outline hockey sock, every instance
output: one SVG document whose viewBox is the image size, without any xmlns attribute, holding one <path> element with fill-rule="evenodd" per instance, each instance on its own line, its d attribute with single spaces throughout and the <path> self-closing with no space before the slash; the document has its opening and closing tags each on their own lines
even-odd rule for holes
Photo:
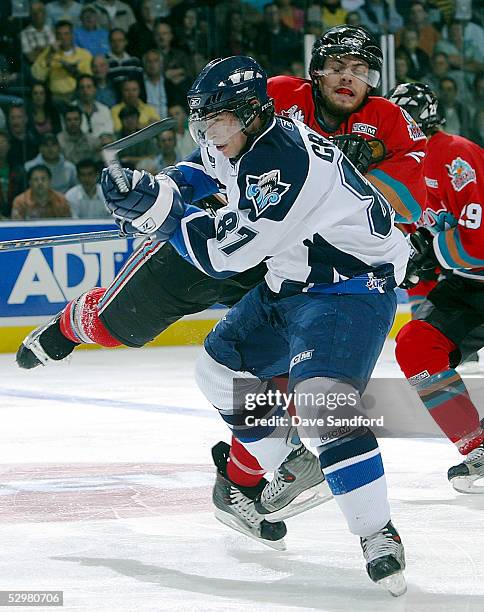
<svg viewBox="0 0 484 612">
<path fill-rule="evenodd" d="M 374 435 L 369 429 L 362 427 L 342 437 L 318 447 L 321 467 L 335 499 L 347 522 L 351 532 L 362 537 L 371 535 L 387 524 L 390 519 L 390 510 L 387 495 L 387 490 L 383 464 L 377 440 Z"/>
<path fill-rule="evenodd" d="M 484 439 L 484 432 L 480 424 L 479 415 L 470 397 L 462 379 L 455 369 L 450 367 L 449 354 L 458 347 L 438 330 L 424 321 L 416 320 L 408 323 L 400 331 L 396 339 L 396 358 L 401 368 L 411 385 L 415 387 L 421 399 L 432 417 L 444 433 L 456 446 L 460 453 L 467 454 L 482 443 Z"/>
<path fill-rule="evenodd" d="M 101 288 L 94 288 L 69 303 L 66 307 L 62 315 L 60 322 L 60 327 L 63 334 L 72 341 L 78 343 L 89 343 L 98 344 L 105 347 L 114 347 L 122 344 L 117 339 L 113 338 L 99 318 L 98 311 L 98 304 L 107 289 Z"/>
<path fill-rule="evenodd" d="M 231 448 L 226 470 L 228 478 L 235 484 L 246 487 L 254 487 L 261 481 L 266 471 L 261 467 L 256 458 L 252 456 L 236 438 L 232 436 Z"/>
</svg>

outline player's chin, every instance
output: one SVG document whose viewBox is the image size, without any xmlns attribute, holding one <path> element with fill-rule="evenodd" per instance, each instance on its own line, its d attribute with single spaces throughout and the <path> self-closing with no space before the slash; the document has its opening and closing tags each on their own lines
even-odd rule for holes
<svg viewBox="0 0 484 612">
<path fill-rule="evenodd" d="M 344 113 L 352 113 L 358 108 L 361 103 L 361 101 L 359 97 L 343 94 L 339 94 L 335 93 L 331 98 L 331 102 L 333 107 L 337 110 Z"/>
</svg>

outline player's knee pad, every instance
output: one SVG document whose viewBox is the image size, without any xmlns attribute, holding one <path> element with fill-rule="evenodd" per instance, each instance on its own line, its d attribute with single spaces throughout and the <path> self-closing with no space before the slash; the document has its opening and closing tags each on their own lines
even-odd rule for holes
<svg viewBox="0 0 484 612">
<path fill-rule="evenodd" d="M 366 427 L 357 427 L 340 435 L 328 440 L 323 444 L 318 447 L 321 467 L 324 471 L 331 466 L 351 459 L 354 457 L 361 457 L 368 453 L 368 459 L 373 454 L 379 454 L 379 448 L 377 439 L 371 430 Z"/>
<path fill-rule="evenodd" d="M 402 327 L 396 338 L 395 356 L 400 367 L 407 379 L 418 382 L 417 378 L 421 375 L 432 375 L 450 368 L 449 355 L 457 346 L 439 330 L 424 320 L 412 320 Z"/>
<path fill-rule="evenodd" d="M 326 438 L 332 439 L 338 427 L 335 423 L 335 419 L 346 419 L 351 418 L 360 413 L 360 395 L 357 389 L 349 383 L 327 377 L 315 377 L 299 382 L 294 388 L 294 401 L 296 409 L 296 422 L 301 439 L 310 450 L 318 448 Z"/>
<path fill-rule="evenodd" d="M 60 323 L 62 333 L 73 342 L 97 344 L 104 347 L 114 347 L 122 344 L 111 335 L 99 318 L 98 305 L 106 290 L 105 288 L 94 288 L 71 301 L 66 307 L 62 315 Z"/>
</svg>

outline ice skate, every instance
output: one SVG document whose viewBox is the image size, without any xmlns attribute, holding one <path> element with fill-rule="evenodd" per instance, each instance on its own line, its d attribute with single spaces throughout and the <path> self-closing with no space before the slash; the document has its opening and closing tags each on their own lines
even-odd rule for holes
<svg viewBox="0 0 484 612">
<path fill-rule="evenodd" d="M 367 565 L 366 566 L 369 577 L 374 582 L 390 592 L 393 596 L 397 597 L 405 593 L 407 588 L 403 572 L 405 568 L 405 563 L 404 548 L 398 533 L 390 520 L 384 527 L 374 534 L 369 536 L 360 538 L 360 542 Z"/>
<path fill-rule="evenodd" d="M 484 443 L 483 443 L 473 450 L 467 455 L 462 463 L 452 467 L 448 471 L 448 479 L 456 491 L 464 493 L 479 494 L 484 494 L 484 481 L 479 485 L 474 484 L 481 479 L 484 479 Z"/>
<path fill-rule="evenodd" d="M 332 494 L 321 470 L 318 458 L 314 455 L 302 444 L 297 448 L 293 450 L 275 473 L 273 478 L 265 487 L 260 495 L 255 501 L 255 506 L 258 512 L 264 515 L 268 521 L 282 520 L 293 516 L 323 503 L 332 498 Z"/>
<path fill-rule="evenodd" d="M 60 329 L 60 319 L 63 313 L 61 312 L 45 324 L 33 330 L 24 340 L 18 350 L 16 356 L 16 361 L 19 367 L 23 369 L 31 369 L 41 365 L 45 366 L 50 363 L 62 361 L 69 356 L 77 345 L 63 335 Z"/>
<path fill-rule="evenodd" d="M 216 507 L 215 516 L 219 521 L 235 530 L 277 550 L 285 550 L 286 546 L 284 540 L 287 530 L 284 522 L 268 522 L 256 511 L 253 499 L 260 493 L 266 482 L 264 478 L 256 487 L 241 487 L 233 483 L 226 477 L 225 468 L 230 449 L 228 444 L 221 442 L 212 448 L 212 454 L 217 470 L 216 480 L 213 491 L 213 502 Z"/>
</svg>

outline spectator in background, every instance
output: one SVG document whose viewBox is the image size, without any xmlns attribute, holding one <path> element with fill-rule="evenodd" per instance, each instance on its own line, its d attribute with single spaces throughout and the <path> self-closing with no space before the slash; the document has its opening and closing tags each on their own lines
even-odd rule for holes
<svg viewBox="0 0 484 612">
<path fill-rule="evenodd" d="M 430 71 L 430 61 L 428 55 L 418 46 L 419 42 L 418 31 L 412 28 L 405 28 L 402 32 L 402 43 L 397 49 L 400 55 L 405 55 L 407 58 L 409 66 L 408 74 L 412 80 L 418 80 Z"/>
<path fill-rule="evenodd" d="M 78 25 L 80 16 L 81 8 L 82 8 L 80 3 L 73 0 L 55 0 L 46 4 L 47 18 L 51 26 L 55 26 L 60 21 L 70 21 L 74 25 Z"/>
<path fill-rule="evenodd" d="M 165 68 L 165 82 L 171 91 L 171 99 L 180 103 L 186 103 L 186 95 L 194 80 L 186 73 L 186 64 L 180 64 L 176 58 L 171 58 Z"/>
<path fill-rule="evenodd" d="M 118 28 L 127 33 L 129 29 L 136 21 L 133 11 L 129 5 L 119 0 L 98 0 L 93 4 L 100 15 L 100 26 L 110 31 L 110 30 Z"/>
<path fill-rule="evenodd" d="M 328 29 L 337 25 L 345 23 L 346 16 L 348 11 L 341 6 L 341 0 L 322 0 L 322 19 L 325 29 Z"/>
<path fill-rule="evenodd" d="M 118 96 L 115 88 L 108 79 L 109 66 L 106 57 L 102 55 L 97 55 L 92 59 L 91 66 L 96 85 L 96 100 L 105 105 L 111 108 L 118 102 Z"/>
<path fill-rule="evenodd" d="M 458 101 L 458 95 L 456 82 L 452 78 L 446 77 L 440 80 L 439 95 L 439 100 L 442 106 L 443 114 L 446 120 L 445 128 L 448 133 L 461 135 L 469 139 L 470 135 L 470 115 L 468 109 Z"/>
<path fill-rule="evenodd" d="M 475 76 L 473 84 L 473 93 L 474 113 L 484 108 L 484 73 L 480 73 Z"/>
<path fill-rule="evenodd" d="M 264 6 L 264 20 L 259 29 L 256 44 L 256 50 L 262 64 L 266 66 L 270 74 L 278 74 L 287 71 L 290 63 L 293 59 L 301 58 L 303 52 L 301 39 L 294 31 L 289 29 L 282 23 L 280 13 L 278 7 L 275 3 L 269 3 Z"/>
<path fill-rule="evenodd" d="M 363 25 L 362 22 L 361 14 L 357 11 L 349 11 L 346 17 L 345 21 L 346 25 L 357 27 L 361 27 Z"/>
<path fill-rule="evenodd" d="M 421 81 L 427 84 L 436 92 L 439 90 L 440 80 L 445 77 L 450 77 L 456 82 L 458 91 L 458 97 L 459 101 L 468 104 L 472 103 L 472 94 L 466 82 L 465 76 L 461 71 L 451 70 L 447 55 L 442 52 L 435 52 L 431 59 L 431 71 L 426 74 L 422 77 Z"/>
<path fill-rule="evenodd" d="M 188 8 L 183 15 L 181 27 L 175 30 L 175 40 L 182 41 L 183 48 L 188 51 L 191 55 L 197 51 L 205 55 L 208 55 L 208 41 L 206 23 L 203 21 L 199 20 L 198 14 L 196 8 Z"/>
<path fill-rule="evenodd" d="M 74 28 L 74 44 L 79 47 L 83 48 L 90 52 L 92 56 L 100 54 L 107 54 L 109 50 L 108 31 L 104 28 L 99 27 L 98 22 L 98 14 L 94 6 L 89 4 L 82 7 L 80 15 L 81 25 Z"/>
<path fill-rule="evenodd" d="M 46 83 L 52 94 L 55 102 L 70 102 L 76 90 L 78 76 L 83 73 L 90 74 L 92 56 L 87 50 L 74 46 L 73 39 L 73 25 L 68 21 L 58 21 L 55 27 L 56 44 L 48 47 L 38 56 L 32 67 L 32 76 L 36 79 Z"/>
<path fill-rule="evenodd" d="M 69 106 L 64 109 L 63 114 L 64 128 L 58 136 L 59 143 L 64 156 L 75 165 L 82 159 L 88 159 L 98 160 L 98 140 L 94 135 L 84 133 L 81 128 L 82 116 L 81 110 L 76 106 Z"/>
<path fill-rule="evenodd" d="M 144 127 L 151 123 L 159 120 L 160 118 L 155 108 L 150 105 L 143 102 L 140 98 L 140 86 L 137 80 L 133 79 L 128 79 L 121 84 L 121 102 L 115 105 L 111 110 L 114 127 L 115 131 L 121 131 L 120 111 L 127 106 L 133 106 L 138 110 L 139 116 L 139 123 L 140 127 Z"/>
<path fill-rule="evenodd" d="M 55 134 L 51 133 L 47 133 L 42 136 L 39 146 L 39 154 L 31 160 L 26 162 L 24 167 L 27 172 L 33 167 L 41 165 L 45 166 L 50 170 L 51 176 L 51 187 L 55 190 L 64 193 L 76 184 L 76 170 L 74 164 L 67 160 L 61 153 L 59 142 Z"/>
<path fill-rule="evenodd" d="M 141 160 L 137 165 L 137 169 L 143 169 L 147 170 L 153 174 L 156 174 L 168 166 L 174 165 L 182 159 L 177 148 L 176 133 L 172 130 L 166 130 L 157 135 L 156 140 L 156 147 L 154 148 L 152 156 Z"/>
<path fill-rule="evenodd" d="M 188 117 L 185 108 L 180 104 L 175 104 L 169 107 L 168 112 L 170 116 L 175 118 L 177 122 L 176 131 L 177 150 L 180 158 L 182 159 L 188 156 L 197 146 L 191 136 L 188 126 Z"/>
<path fill-rule="evenodd" d="M 424 2 L 414 1 L 409 12 L 408 26 L 416 30 L 418 34 L 418 47 L 424 51 L 429 57 L 434 53 L 434 48 L 440 37 L 439 33 L 429 22 Z M 396 45 L 399 46 L 402 42 L 402 38 L 403 30 L 399 30 L 396 34 Z"/>
<path fill-rule="evenodd" d="M 303 32 L 305 16 L 303 10 L 293 5 L 291 0 L 277 0 L 277 4 L 279 8 L 282 23 L 289 28 L 297 32 Z"/>
<path fill-rule="evenodd" d="M 163 60 L 163 65 L 165 69 L 170 65 L 175 64 L 184 67 L 186 73 L 192 81 L 194 72 L 192 59 L 186 51 L 176 46 L 174 42 L 174 36 L 172 28 L 168 22 L 160 21 L 155 25 L 154 35 L 156 47 L 160 52 Z"/>
<path fill-rule="evenodd" d="M 82 114 L 81 127 L 82 131 L 96 137 L 101 133 L 106 132 L 113 132 L 114 130 L 110 108 L 96 100 L 96 85 L 94 77 L 90 75 L 82 75 L 78 80 L 78 98 L 75 103 L 80 109 Z"/>
<path fill-rule="evenodd" d="M 118 83 L 129 78 L 134 78 L 140 82 L 142 81 L 142 67 L 141 60 L 137 57 L 129 55 L 126 51 L 127 45 L 127 37 L 125 32 L 119 28 L 115 28 L 109 32 L 109 40 L 110 50 L 106 56 L 109 67 L 108 78 L 113 82 Z"/>
<path fill-rule="evenodd" d="M 25 108 L 23 104 L 14 104 L 8 108 L 7 122 L 10 144 L 10 149 L 8 155 L 8 162 L 12 167 L 23 166 L 26 161 L 33 158 L 38 152 L 38 138 L 28 128 L 28 120 Z"/>
<path fill-rule="evenodd" d="M 165 81 L 162 71 L 162 60 L 160 52 L 154 48 L 146 52 L 143 56 L 144 78 L 143 78 L 146 95 L 146 102 L 155 109 L 159 116 L 163 118 L 167 116 L 167 111 L 170 97 L 168 92 L 172 93 L 173 85 L 169 82 Z M 170 98 L 173 99 L 173 94 Z"/>
<path fill-rule="evenodd" d="M 140 5 L 140 14 L 141 18 L 129 28 L 127 36 L 128 38 L 128 45 L 127 49 L 130 54 L 140 58 L 149 50 L 155 48 L 154 29 L 156 20 L 153 11 L 153 5 L 152 0 L 143 0 Z"/>
<path fill-rule="evenodd" d="M 415 82 L 409 75 L 410 66 L 408 58 L 406 54 L 401 52 L 397 51 L 395 55 L 395 71 L 396 83 L 397 85 L 402 83 L 411 82 Z"/>
<path fill-rule="evenodd" d="M 366 0 L 364 5 L 357 11 L 361 18 L 361 25 L 377 36 L 385 34 L 394 33 L 399 29 L 403 27 L 403 20 L 401 16 L 395 9 L 392 3 L 385 0 Z"/>
<path fill-rule="evenodd" d="M 60 218 L 71 217 L 71 213 L 68 202 L 62 194 L 51 189 L 51 174 L 49 169 L 45 166 L 34 166 L 29 172 L 27 177 L 29 188 L 14 199 L 12 206 L 11 218 L 15 220 L 25 220 L 51 218 Z"/>
<path fill-rule="evenodd" d="M 9 218 L 11 214 L 11 207 L 13 199 L 23 190 L 24 174 L 22 168 L 19 166 L 16 167 L 11 165 L 8 160 L 8 155 L 10 147 L 8 134 L 5 130 L 0 130 L 0 218 Z"/>
<path fill-rule="evenodd" d="M 479 146 L 484 147 L 484 108 L 480 108 L 475 114 L 473 119 L 472 126 L 472 140 L 478 144 Z"/>
<path fill-rule="evenodd" d="M 441 39 L 436 46 L 436 51 L 441 51 L 448 55 L 449 62 L 452 68 L 465 71 L 468 75 L 468 81 L 470 86 L 472 83 L 473 73 L 484 71 L 484 32 L 482 28 L 476 24 L 470 23 L 463 24 L 462 22 L 455 21 L 450 24 L 448 31 L 448 38 Z M 447 28 L 444 28 L 444 35 L 447 34 Z"/>
<path fill-rule="evenodd" d="M 28 129 L 38 137 L 46 133 L 57 133 L 61 130 L 60 115 L 52 101 L 50 92 L 44 83 L 39 82 L 33 84 L 26 107 L 28 120 Z"/>
<path fill-rule="evenodd" d="M 106 218 L 111 216 L 105 205 L 101 188 L 98 182 L 98 170 L 96 165 L 91 159 L 86 159 L 80 161 L 77 165 L 77 172 L 78 184 L 70 189 L 65 195 L 70 206 L 73 218 L 91 219 L 96 218 Z"/>
<path fill-rule="evenodd" d="M 153 140 L 145 140 L 145 141 L 129 147 L 120 152 L 119 156 L 122 164 L 134 170 L 142 160 L 156 156 L 156 148 Z M 121 138 L 129 135 L 139 130 L 142 126 L 139 121 L 140 113 L 136 107 L 127 105 L 119 113 L 121 128 L 117 134 L 117 138 Z"/>
<path fill-rule="evenodd" d="M 30 7 L 30 25 L 23 29 L 20 36 L 22 52 L 31 64 L 36 60 L 38 56 L 45 48 L 54 43 L 55 39 L 54 33 L 50 25 L 47 24 L 46 9 L 43 2 L 33 1 Z"/>
</svg>

